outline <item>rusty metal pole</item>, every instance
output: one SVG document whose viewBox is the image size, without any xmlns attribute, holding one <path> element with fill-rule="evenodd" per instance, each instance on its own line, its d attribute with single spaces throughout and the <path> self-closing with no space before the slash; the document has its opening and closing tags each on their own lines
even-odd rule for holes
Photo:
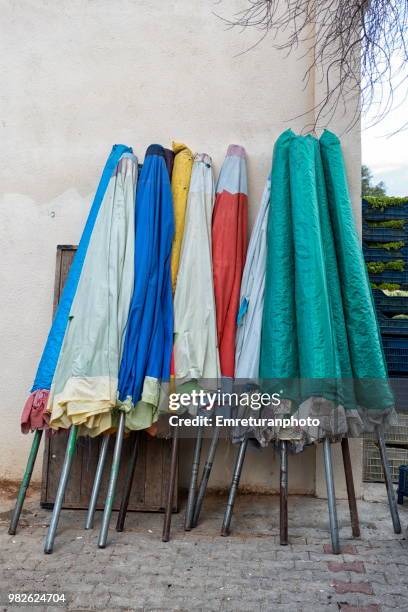
<svg viewBox="0 0 408 612">
<path fill-rule="evenodd" d="M 8 532 L 11 535 L 15 535 L 28 488 L 30 483 L 40 444 L 43 433 L 43 430 L 35 430 L 31 448 L 29 455 L 25 472 L 19 489 L 15 507 L 12 516 Z"/>
<path fill-rule="evenodd" d="M 198 522 L 208 483 L 211 473 L 218 444 L 220 433 L 220 426 L 215 426 L 203 471 L 197 495 L 193 516 L 192 527 L 196 527 Z"/>
<path fill-rule="evenodd" d="M 282 439 L 280 449 L 280 545 L 284 546 L 288 545 L 288 460 L 287 441 Z"/>
<path fill-rule="evenodd" d="M 341 444 L 347 491 L 352 531 L 353 537 L 358 538 L 360 537 L 360 529 L 358 511 L 355 493 L 352 468 L 349 445 L 349 442 L 347 438 L 342 438 Z"/>
<path fill-rule="evenodd" d="M 401 527 L 396 499 L 392 481 L 391 472 L 387 456 L 384 437 L 380 428 L 378 426 L 377 431 L 377 435 L 381 459 L 384 474 L 389 506 L 394 530 L 396 534 L 401 534 Z"/>
<path fill-rule="evenodd" d="M 203 427 L 199 426 L 197 430 L 197 434 L 194 452 L 189 491 L 186 509 L 185 519 L 185 523 L 184 527 L 185 531 L 190 531 L 192 527 L 193 516 L 195 508 L 198 476 L 200 464 L 203 435 Z"/>
<path fill-rule="evenodd" d="M 170 534 L 173 502 L 175 485 L 178 460 L 178 426 L 173 426 L 173 435 L 171 459 L 170 474 L 167 501 L 165 510 L 165 514 L 163 526 L 162 539 L 163 542 L 168 542 L 170 538 Z"/>
<path fill-rule="evenodd" d="M 132 432 L 132 441 L 133 443 L 132 452 L 128 466 L 122 497 L 120 508 L 118 515 L 116 527 L 116 531 L 121 532 L 124 530 L 124 525 L 128 508 L 130 497 L 134 476 L 138 456 L 140 437 L 140 433 L 137 431 Z"/>
</svg>

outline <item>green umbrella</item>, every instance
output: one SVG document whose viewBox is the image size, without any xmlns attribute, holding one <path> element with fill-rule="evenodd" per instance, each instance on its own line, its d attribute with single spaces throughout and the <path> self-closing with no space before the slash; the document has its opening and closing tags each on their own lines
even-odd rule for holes
<svg viewBox="0 0 408 612">
<path fill-rule="evenodd" d="M 305 441 L 331 435 L 358 435 L 386 422 L 394 413 L 394 399 L 389 386 L 376 317 L 360 244 L 355 227 L 340 143 L 337 137 L 326 130 L 319 141 L 312 136 L 296 136 L 290 129 L 280 136 L 275 146 L 272 173 L 271 208 L 268 225 L 265 300 L 263 319 L 260 365 L 260 377 L 266 390 L 279 391 L 289 412 L 320 418 L 320 427 L 317 433 L 305 432 Z"/>
</svg>

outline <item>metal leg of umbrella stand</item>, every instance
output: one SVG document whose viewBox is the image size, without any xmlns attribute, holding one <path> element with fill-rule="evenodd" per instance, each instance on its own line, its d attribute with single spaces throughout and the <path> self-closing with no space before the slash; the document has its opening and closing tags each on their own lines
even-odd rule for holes
<svg viewBox="0 0 408 612">
<path fill-rule="evenodd" d="M 280 545 L 288 545 L 288 460 L 287 441 L 283 440 L 282 439 L 280 447 Z"/>
<path fill-rule="evenodd" d="M 331 448 L 331 443 L 329 439 L 325 437 L 324 442 L 324 458 L 326 482 L 327 488 L 328 504 L 330 528 L 331 533 L 332 549 L 334 554 L 340 554 L 339 532 L 337 516 L 336 502 L 334 484 Z"/>
<path fill-rule="evenodd" d="M 30 483 L 34 467 L 40 444 L 43 432 L 43 430 L 35 430 L 34 436 L 25 471 L 18 493 L 15 506 L 10 523 L 9 529 L 8 531 L 9 535 L 15 535 L 28 488 Z"/>
<path fill-rule="evenodd" d="M 101 446 L 92 490 L 87 514 L 85 524 L 85 530 L 93 529 L 94 525 L 94 517 L 102 479 L 103 472 L 105 466 L 108 448 L 110 438 L 110 434 L 105 434 L 103 437 Z"/>
<path fill-rule="evenodd" d="M 61 511 L 63 501 L 68 481 L 73 459 L 75 454 L 78 430 L 78 426 L 71 426 L 67 446 L 59 483 L 52 514 L 50 523 L 45 542 L 44 553 L 49 554 L 53 552 L 54 541 Z"/>
<path fill-rule="evenodd" d="M 199 487 L 195 506 L 193 516 L 192 527 L 196 527 L 200 514 L 206 490 L 210 476 L 218 443 L 220 432 L 220 428 L 216 425 L 213 435 L 207 457 L 204 467 Z"/>
<path fill-rule="evenodd" d="M 226 510 L 224 516 L 221 532 L 222 537 L 228 536 L 230 532 L 230 527 L 235 500 L 238 489 L 243 466 L 248 442 L 248 438 L 241 442 L 236 461 L 230 490 Z"/>
<path fill-rule="evenodd" d="M 123 491 L 121 503 L 116 526 L 116 531 L 121 532 L 124 530 L 124 525 L 128 508 L 137 460 L 139 447 L 139 432 L 132 432 L 132 442 L 133 444 L 131 457 L 128 466 L 125 483 Z"/>
<path fill-rule="evenodd" d="M 384 474 L 389 506 L 393 525 L 394 532 L 397 534 L 401 534 L 401 527 L 395 493 L 393 486 L 391 472 L 387 456 L 384 438 L 380 428 L 377 428 L 377 435 L 381 459 Z"/>
<path fill-rule="evenodd" d="M 347 438 L 343 438 L 341 442 L 343 462 L 344 467 L 346 484 L 347 490 L 349 507 L 353 537 L 358 538 L 360 537 L 360 531 L 359 520 L 353 477 L 351 460 L 350 455 L 349 442 Z"/>
<path fill-rule="evenodd" d="M 184 527 L 185 531 L 190 531 L 192 526 L 193 516 L 196 500 L 196 493 L 202 446 L 203 434 L 202 426 L 199 426 L 197 430 L 197 434 L 195 446 L 189 490 L 185 518 L 185 523 Z"/>
<path fill-rule="evenodd" d="M 171 458 L 170 474 L 167 499 L 163 526 L 162 539 L 163 542 L 168 542 L 170 538 L 171 520 L 176 476 L 178 452 L 178 428 L 176 425 L 173 429 L 172 449 Z"/>
<path fill-rule="evenodd" d="M 98 542 L 98 548 L 105 548 L 106 546 L 109 527 L 112 511 L 116 489 L 117 480 L 119 471 L 124 434 L 125 424 L 125 412 L 120 412 L 119 423 L 117 431 L 113 456 L 110 476 L 104 510 Z"/>
</svg>

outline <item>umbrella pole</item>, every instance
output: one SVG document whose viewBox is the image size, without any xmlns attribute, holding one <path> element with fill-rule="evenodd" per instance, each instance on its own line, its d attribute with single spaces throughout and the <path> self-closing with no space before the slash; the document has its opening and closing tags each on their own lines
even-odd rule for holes
<svg viewBox="0 0 408 612">
<path fill-rule="evenodd" d="M 210 476 L 218 443 L 220 432 L 220 428 L 216 425 L 213 435 L 207 457 L 204 467 L 199 487 L 195 506 L 193 516 L 192 527 L 196 527 L 200 514 L 206 490 Z"/>
<path fill-rule="evenodd" d="M 18 493 L 8 532 L 9 535 L 15 535 L 28 488 L 30 483 L 34 467 L 40 444 L 43 432 L 42 428 L 35 430 L 31 448 L 27 462 L 26 468 Z"/>
<path fill-rule="evenodd" d="M 360 537 L 360 529 L 358 511 L 355 493 L 352 468 L 348 438 L 342 438 L 341 442 L 343 462 L 344 467 L 346 484 L 347 490 L 349 507 L 353 537 L 358 538 Z"/>
<path fill-rule="evenodd" d="M 243 466 L 248 442 L 247 438 L 241 442 L 237 456 L 230 490 L 226 510 L 224 516 L 221 532 L 222 537 L 228 536 L 230 533 L 230 527 L 235 500 L 238 489 Z"/>
<path fill-rule="evenodd" d="M 281 439 L 280 452 L 280 545 L 284 546 L 288 545 L 288 460 L 287 441 Z"/>
<path fill-rule="evenodd" d="M 107 455 L 109 442 L 110 438 L 110 434 L 104 434 L 101 446 L 92 490 L 84 528 L 87 530 L 94 528 L 94 517 L 98 498 Z"/>
<path fill-rule="evenodd" d="M 172 514 L 172 510 L 176 477 L 178 452 L 178 427 L 174 425 L 173 430 L 172 451 L 171 456 L 170 475 L 165 513 L 162 536 L 162 542 L 168 542 L 170 538 L 170 533 Z"/>
<path fill-rule="evenodd" d="M 394 531 L 397 535 L 401 533 L 401 527 L 396 499 L 392 481 L 391 472 L 387 456 L 384 438 L 380 428 L 377 426 L 377 436 L 382 464 L 387 492 L 388 500 Z"/>
<path fill-rule="evenodd" d="M 133 432 L 132 437 L 133 444 L 131 457 L 128 466 L 125 483 L 123 491 L 121 503 L 116 526 L 116 531 L 121 532 L 124 530 L 124 525 L 128 508 L 137 460 L 139 448 L 139 432 Z"/>
<path fill-rule="evenodd" d="M 325 472 L 327 489 L 329 516 L 330 528 L 333 554 L 340 554 L 339 531 L 337 517 L 336 501 L 335 494 L 333 472 L 332 462 L 331 445 L 330 439 L 326 437 L 324 440 L 324 456 Z"/>
<path fill-rule="evenodd" d="M 50 523 L 45 542 L 44 551 L 45 554 L 51 554 L 53 551 L 54 542 L 61 511 L 63 501 L 75 452 L 78 432 L 78 427 L 72 424 L 70 430 L 64 461 L 62 468 L 60 479 L 54 505 Z"/>
<path fill-rule="evenodd" d="M 197 483 L 200 463 L 203 435 L 203 431 L 202 426 L 199 426 L 197 430 L 197 434 L 194 453 L 191 476 L 185 518 L 185 523 L 184 527 L 185 531 L 191 531 L 193 516 L 195 506 Z"/>
<path fill-rule="evenodd" d="M 120 414 L 118 427 L 116 435 L 115 444 L 110 475 L 101 526 L 98 542 L 98 548 L 105 548 L 106 546 L 109 527 L 115 495 L 118 475 L 124 435 L 125 423 L 125 413 L 121 410 Z"/>
</svg>

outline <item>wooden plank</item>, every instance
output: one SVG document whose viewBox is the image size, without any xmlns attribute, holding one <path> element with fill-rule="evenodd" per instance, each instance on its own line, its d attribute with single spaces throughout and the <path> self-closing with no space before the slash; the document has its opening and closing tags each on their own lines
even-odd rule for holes
<svg viewBox="0 0 408 612">
<path fill-rule="evenodd" d="M 169 480 L 171 461 L 171 454 L 172 438 L 168 439 L 161 439 L 162 447 L 162 466 L 161 471 L 162 477 L 160 478 L 161 486 L 161 503 L 164 508 L 167 500 Z M 177 465 L 173 501 L 173 512 L 178 512 L 178 463 Z"/>
<path fill-rule="evenodd" d="M 162 485 L 161 478 L 157 479 L 157 475 L 162 473 L 163 461 L 161 440 L 155 438 L 147 439 L 146 448 L 145 492 L 145 502 L 147 506 L 154 507 L 158 507 L 160 511 L 164 510 L 164 505 L 162 499 Z"/>
<path fill-rule="evenodd" d="M 83 445 L 82 454 L 81 477 L 80 496 L 81 505 L 87 506 L 92 488 L 100 450 L 101 442 L 101 438 L 92 439 L 88 438 L 80 438 L 79 441 Z"/>
<path fill-rule="evenodd" d="M 48 462 L 47 476 L 46 495 L 45 499 L 41 499 L 41 504 L 46 505 L 54 501 L 58 485 L 68 437 L 68 432 L 62 430 L 51 436 L 48 440 L 47 458 Z"/>
<path fill-rule="evenodd" d="M 55 453 L 60 454 L 62 447 L 65 451 L 67 436 L 65 432 L 61 432 L 57 435 L 64 435 L 64 440 L 59 443 L 60 447 L 54 443 L 50 445 L 50 437 L 46 432 L 44 443 L 44 450 L 42 474 L 41 497 L 41 505 L 47 505 L 49 499 L 54 499 L 59 478 L 60 467 L 60 463 Z M 54 318 L 59 301 L 66 279 L 71 264 L 77 248 L 76 246 L 66 245 L 57 246 L 53 302 L 53 313 L 52 317 Z"/>
<path fill-rule="evenodd" d="M 53 318 L 54 318 L 59 301 L 61 292 L 62 291 L 61 286 L 62 252 L 63 251 L 57 248 L 56 257 L 56 262 L 55 277 L 54 284 L 53 307 Z"/>
<path fill-rule="evenodd" d="M 146 507 L 145 491 L 146 473 L 146 449 L 147 439 L 146 441 L 147 434 L 142 432 L 140 435 L 140 443 L 138 459 L 136 466 L 132 489 L 131 502 L 134 507 Z"/>
</svg>

